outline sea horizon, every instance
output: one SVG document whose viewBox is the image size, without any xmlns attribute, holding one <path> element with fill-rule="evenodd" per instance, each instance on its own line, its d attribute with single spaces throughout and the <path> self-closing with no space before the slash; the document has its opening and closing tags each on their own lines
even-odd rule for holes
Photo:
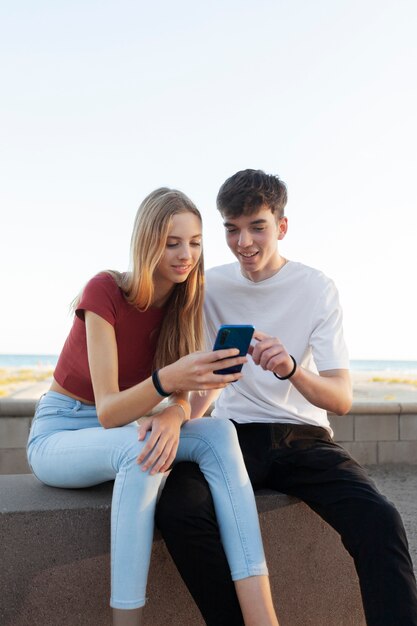
<svg viewBox="0 0 417 626">
<path fill-rule="evenodd" d="M 417 360 L 385 359 L 350 359 L 350 368 L 354 371 L 378 371 L 382 372 L 387 371 L 398 371 L 406 373 L 412 373 L 417 375 Z M 31 368 L 37 367 L 41 368 L 50 367 L 55 367 L 58 359 L 59 355 L 55 354 L 0 354 L 0 367 L 22 368 L 26 367 Z"/>
<path fill-rule="evenodd" d="M 37 367 L 55 367 L 59 355 L 53 354 L 0 354 L 0 367 L 22 368 L 26 367 L 30 368 Z"/>
</svg>

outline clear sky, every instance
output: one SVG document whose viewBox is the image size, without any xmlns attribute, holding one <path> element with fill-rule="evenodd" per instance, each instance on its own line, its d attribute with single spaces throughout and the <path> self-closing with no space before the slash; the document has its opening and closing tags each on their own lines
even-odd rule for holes
<svg viewBox="0 0 417 626">
<path fill-rule="evenodd" d="M 128 0 L 3 0 L 0 10 L 1 118 L 0 149 L 0 270 L 1 274 L 0 353 L 59 353 L 70 326 L 69 304 L 87 280 L 100 269 L 127 269 L 130 235 L 136 209 L 144 195 L 164 184 L 183 190 L 197 203 L 204 217 L 206 267 L 234 260 L 225 245 L 221 220 L 214 206 L 219 185 L 236 170 L 251 167 L 278 174 L 289 186 L 289 231 L 280 249 L 284 256 L 318 267 L 337 281 L 345 314 L 345 330 L 351 358 L 417 359 L 416 307 L 417 39 L 417 3 L 413 0 L 217 0 L 140 1 Z"/>
</svg>

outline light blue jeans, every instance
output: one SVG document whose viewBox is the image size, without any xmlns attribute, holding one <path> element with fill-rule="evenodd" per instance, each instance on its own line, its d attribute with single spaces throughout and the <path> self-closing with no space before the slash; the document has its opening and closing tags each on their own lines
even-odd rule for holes
<svg viewBox="0 0 417 626">
<path fill-rule="evenodd" d="M 28 460 L 34 474 L 46 485 L 64 488 L 79 488 L 86 487 L 115 479 L 111 511 L 111 606 L 115 608 L 131 609 L 143 606 L 146 600 L 146 585 L 152 546 L 155 508 L 158 491 L 163 477 L 161 473 L 154 475 L 142 471 L 136 460 L 144 445 L 145 441 L 138 441 L 138 430 L 135 424 L 105 430 L 99 423 L 95 407 L 80 402 L 55 392 L 48 392 L 40 400 L 33 420 L 28 443 Z M 201 418 L 187 423 L 182 427 L 176 461 L 193 461 L 198 463 L 210 486 L 223 542 L 233 580 L 267 573 L 254 494 L 243 460 L 234 426 L 227 420 L 215 420 L 211 418 Z"/>
</svg>

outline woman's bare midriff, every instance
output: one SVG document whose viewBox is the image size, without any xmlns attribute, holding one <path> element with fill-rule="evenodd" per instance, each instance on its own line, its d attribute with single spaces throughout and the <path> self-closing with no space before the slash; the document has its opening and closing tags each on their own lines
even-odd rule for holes
<svg viewBox="0 0 417 626">
<path fill-rule="evenodd" d="M 71 398 L 79 401 L 85 404 L 92 405 L 95 403 L 85 399 L 84 399 L 72 393 L 65 389 L 54 379 L 50 387 L 50 391 L 53 391 L 67 396 Z"/>
</svg>

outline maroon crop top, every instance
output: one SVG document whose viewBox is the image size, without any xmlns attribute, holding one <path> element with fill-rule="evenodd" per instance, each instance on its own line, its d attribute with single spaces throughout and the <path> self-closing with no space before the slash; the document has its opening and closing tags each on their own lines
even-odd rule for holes
<svg viewBox="0 0 417 626">
<path fill-rule="evenodd" d="M 100 273 L 91 279 L 84 288 L 76 313 L 72 327 L 61 352 L 54 374 L 55 380 L 65 389 L 73 394 L 91 402 L 95 402 L 88 362 L 84 311 L 89 310 L 102 317 L 114 327 L 116 336 L 118 351 L 119 389 L 124 390 L 144 380 L 151 375 L 153 361 L 158 335 L 166 309 L 152 307 L 143 313 L 127 302 L 122 291 L 110 274 Z"/>
</svg>

